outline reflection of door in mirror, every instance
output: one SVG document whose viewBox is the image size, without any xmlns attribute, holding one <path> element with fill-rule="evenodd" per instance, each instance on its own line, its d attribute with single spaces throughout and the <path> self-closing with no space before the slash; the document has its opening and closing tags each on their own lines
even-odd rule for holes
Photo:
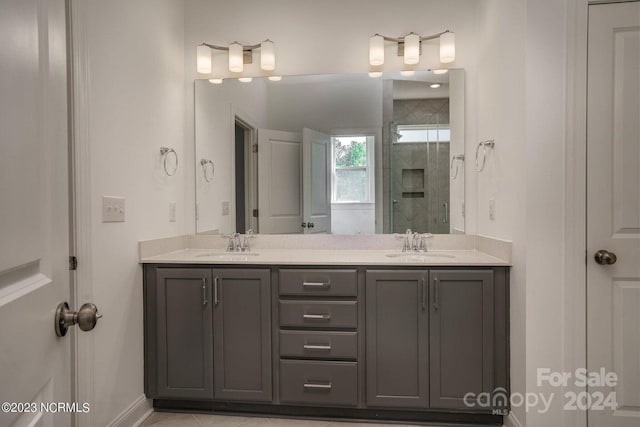
<svg viewBox="0 0 640 427">
<path fill-rule="evenodd" d="M 234 127 L 234 165 L 235 187 L 235 231 L 239 233 L 243 233 L 252 228 L 255 232 L 257 228 L 257 209 L 257 163 L 253 157 L 255 144 L 254 139 L 254 135 L 255 129 L 248 123 L 236 116 Z"/>
</svg>

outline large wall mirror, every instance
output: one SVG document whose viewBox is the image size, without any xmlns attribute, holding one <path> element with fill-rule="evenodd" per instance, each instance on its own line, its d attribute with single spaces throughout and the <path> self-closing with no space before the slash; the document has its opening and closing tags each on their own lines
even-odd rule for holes
<svg viewBox="0 0 640 427">
<path fill-rule="evenodd" d="M 409 75 L 386 73 L 376 79 L 363 74 L 285 76 L 279 82 L 259 77 L 248 83 L 229 78 L 218 85 L 205 80 L 195 80 L 196 231 L 202 234 L 254 231 L 267 234 L 320 233 L 349 234 L 402 233 L 407 229 L 440 234 L 464 233 L 464 70 L 456 69 L 443 74 L 421 71 Z"/>
</svg>

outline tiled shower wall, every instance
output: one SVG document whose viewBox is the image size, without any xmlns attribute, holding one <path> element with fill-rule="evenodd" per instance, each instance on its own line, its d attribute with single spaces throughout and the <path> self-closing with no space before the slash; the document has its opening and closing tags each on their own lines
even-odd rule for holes
<svg viewBox="0 0 640 427">
<path fill-rule="evenodd" d="M 394 144 L 388 139 L 384 142 L 390 145 L 390 150 L 384 150 L 391 154 L 390 165 L 392 215 L 391 232 L 402 233 L 407 229 L 419 232 L 446 234 L 450 232 L 449 215 L 449 143 L 414 143 Z M 433 99 L 393 100 L 393 121 L 396 125 L 411 124 L 449 124 L 449 98 L 444 98 Z"/>
</svg>

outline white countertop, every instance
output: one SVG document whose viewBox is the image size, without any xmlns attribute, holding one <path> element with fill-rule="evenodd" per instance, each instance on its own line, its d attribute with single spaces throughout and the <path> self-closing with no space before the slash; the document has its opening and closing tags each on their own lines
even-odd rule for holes
<svg viewBox="0 0 640 427">
<path fill-rule="evenodd" d="M 177 264 L 209 264 L 232 265 L 290 265 L 357 266 L 361 265 L 372 266 L 510 266 L 510 262 L 477 250 L 431 250 L 425 253 L 403 253 L 397 250 L 393 250 L 311 249 L 256 249 L 248 253 L 228 253 L 221 249 L 183 249 L 163 254 L 141 258 L 140 263 Z"/>
</svg>

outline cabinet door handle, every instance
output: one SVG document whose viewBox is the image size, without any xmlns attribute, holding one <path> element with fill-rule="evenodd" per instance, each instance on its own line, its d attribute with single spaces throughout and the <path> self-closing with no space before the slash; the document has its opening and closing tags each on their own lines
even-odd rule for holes
<svg viewBox="0 0 640 427">
<path fill-rule="evenodd" d="M 439 280 L 436 276 L 436 278 L 434 278 L 434 301 L 433 306 L 435 310 L 438 310 L 439 308 Z"/>
<path fill-rule="evenodd" d="M 318 350 L 329 351 L 333 348 L 332 347 L 331 345 L 320 345 L 308 344 L 304 344 L 303 347 L 306 350 Z"/>
<path fill-rule="evenodd" d="M 326 281 L 328 282 L 303 282 L 302 286 L 305 287 L 327 287 L 330 285 L 330 281 Z"/>
<path fill-rule="evenodd" d="M 323 383 L 304 383 L 304 389 L 321 390 L 331 390 L 332 388 L 332 382 L 321 384 Z"/>
<path fill-rule="evenodd" d="M 331 318 L 331 314 L 303 314 L 303 318 L 305 319 L 322 320 L 330 320 Z"/>
<path fill-rule="evenodd" d="M 426 295 L 427 291 L 425 285 L 425 280 L 423 277 L 421 280 L 422 304 L 422 309 L 425 310 L 426 308 Z"/>
<path fill-rule="evenodd" d="M 219 296 L 219 278 L 216 276 L 214 279 L 214 305 L 218 305 L 220 301 Z"/>
<path fill-rule="evenodd" d="M 203 284 L 202 285 L 202 302 L 203 306 L 206 306 L 208 303 L 206 286 L 207 284 L 207 280 L 203 276 L 202 280 Z"/>
</svg>

